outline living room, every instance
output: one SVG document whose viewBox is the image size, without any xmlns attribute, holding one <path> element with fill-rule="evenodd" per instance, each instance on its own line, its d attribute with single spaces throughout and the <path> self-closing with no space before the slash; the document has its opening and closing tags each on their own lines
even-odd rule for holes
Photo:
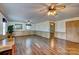
<svg viewBox="0 0 79 59">
<path fill-rule="evenodd" d="M 78 55 L 79 53 L 79 36 L 78 38 L 79 34 L 78 30 L 79 26 L 79 23 L 78 25 L 79 21 L 79 7 L 78 9 L 79 4 L 74 3 L 54 4 L 39 3 L 31 4 L 33 3 L 26 4 L 28 3 L 10 3 L 12 4 L 6 3 L 2 3 L 4 4 L 0 4 L 0 34 L 1 46 L 0 44 L 1 51 L 0 49 L 1 54 L 6 55 L 4 54 L 8 55 L 6 54 L 15 55 L 74 55 L 72 54 Z M 7 38 L 8 36 L 8 38 L 11 42 L 8 43 L 6 39 L 4 38 Z M 57 13 L 50 13 L 51 10 L 55 11 Z M 50 9 L 50 7 L 52 7 L 53 5 L 53 9 Z M 47 7 L 48 5 L 49 9 Z M 3 40 L 4 39 L 6 40 Z"/>
</svg>

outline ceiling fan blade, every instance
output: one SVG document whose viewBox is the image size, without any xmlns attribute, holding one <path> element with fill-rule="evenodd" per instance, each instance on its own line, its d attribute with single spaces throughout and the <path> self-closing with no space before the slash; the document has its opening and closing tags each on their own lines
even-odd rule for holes
<svg viewBox="0 0 79 59">
<path fill-rule="evenodd" d="M 45 13 L 49 11 L 47 10 L 45 10 L 40 13 Z"/>
<path fill-rule="evenodd" d="M 44 7 L 43 8 L 35 9 L 36 12 L 41 12 L 48 11 L 48 8 Z"/>
<path fill-rule="evenodd" d="M 42 3 L 43 6 L 49 7 L 49 3 Z"/>
<path fill-rule="evenodd" d="M 66 6 L 63 4 L 59 5 L 56 5 L 56 9 L 59 10 L 64 9 Z"/>
<path fill-rule="evenodd" d="M 51 9 L 55 9 L 55 7 L 57 3 L 51 3 L 49 7 Z"/>
<path fill-rule="evenodd" d="M 48 8 L 45 8 L 45 7 L 41 9 L 40 12 L 46 10 L 48 10 Z"/>
<path fill-rule="evenodd" d="M 45 3 L 47 4 L 42 4 L 45 6 L 49 8 L 50 7 L 55 5 L 57 3 Z"/>
<path fill-rule="evenodd" d="M 48 6 L 47 5 L 43 3 L 38 3 L 40 4 L 32 5 L 31 8 L 36 9 L 42 8 L 43 7 L 48 8 Z"/>
</svg>

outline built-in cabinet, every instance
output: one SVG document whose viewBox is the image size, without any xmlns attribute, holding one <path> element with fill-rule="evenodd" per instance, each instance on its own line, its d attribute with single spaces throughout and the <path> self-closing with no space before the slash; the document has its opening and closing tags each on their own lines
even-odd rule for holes
<svg viewBox="0 0 79 59">
<path fill-rule="evenodd" d="M 12 48 L 7 50 L 5 50 L 1 52 L 0 51 L 0 55 L 15 55 L 16 53 L 16 45 L 12 45 Z"/>
</svg>

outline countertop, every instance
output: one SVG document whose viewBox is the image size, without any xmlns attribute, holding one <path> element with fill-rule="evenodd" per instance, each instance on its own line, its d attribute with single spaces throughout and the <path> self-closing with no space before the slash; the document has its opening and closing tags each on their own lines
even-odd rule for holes
<svg viewBox="0 0 79 59">
<path fill-rule="evenodd" d="M 12 41 L 7 41 L 7 44 L 5 45 L 2 44 L 2 41 L 0 41 L 0 52 L 5 51 L 11 49 L 12 49 L 12 47 L 14 44 L 14 40 L 10 40 Z"/>
</svg>

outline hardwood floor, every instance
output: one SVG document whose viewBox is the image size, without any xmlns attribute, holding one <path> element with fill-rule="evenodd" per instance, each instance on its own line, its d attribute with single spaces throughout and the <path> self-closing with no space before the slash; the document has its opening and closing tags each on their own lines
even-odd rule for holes
<svg viewBox="0 0 79 59">
<path fill-rule="evenodd" d="M 34 53 L 35 55 L 36 51 L 39 55 L 40 54 L 40 50 L 38 49 L 44 48 L 42 47 L 47 48 L 49 47 L 49 44 L 48 39 L 42 37 L 36 36 L 25 36 L 23 37 L 16 37 L 15 40 L 16 45 L 17 49 L 15 50 L 17 50 L 16 54 L 19 55 L 24 55 L 33 54 Z M 36 47 L 35 48 L 35 46 L 36 46 Z M 33 49 L 32 50 L 32 48 L 33 48 Z M 32 54 L 32 52 L 33 52 L 33 53 Z"/>
<path fill-rule="evenodd" d="M 71 42 L 60 39 L 54 39 L 56 41 L 53 43 L 51 43 L 56 45 L 54 47 L 50 47 L 49 42 L 49 40 L 45 38 L 38 36 L 24 36 L 22 37 L 16 37 L 15 39 L 16 47 L 17 47 L 16 51 L 16 55 L 66 55 L 75 54 L 79 54 L 79 43 L 77 44 L 75 43 L 71 44 Z M 51 40 L 53 41 L 53 39 Z M 74 52 L 73 50 L 74 48 Z M 68 45 L 68 46 L 67 47 L 67 45 Z"/>
<path fill-rule="evenodd" d="M 73 42 L 67 40 L 61 39 L 56 38 L 54 44 L 55 44 L 54 49 L 56 51 L 55 55 L 57 53 L 61 55 L 61 54 L 66 55 L 79 55 L 79 43 Z"/>
</svg>

